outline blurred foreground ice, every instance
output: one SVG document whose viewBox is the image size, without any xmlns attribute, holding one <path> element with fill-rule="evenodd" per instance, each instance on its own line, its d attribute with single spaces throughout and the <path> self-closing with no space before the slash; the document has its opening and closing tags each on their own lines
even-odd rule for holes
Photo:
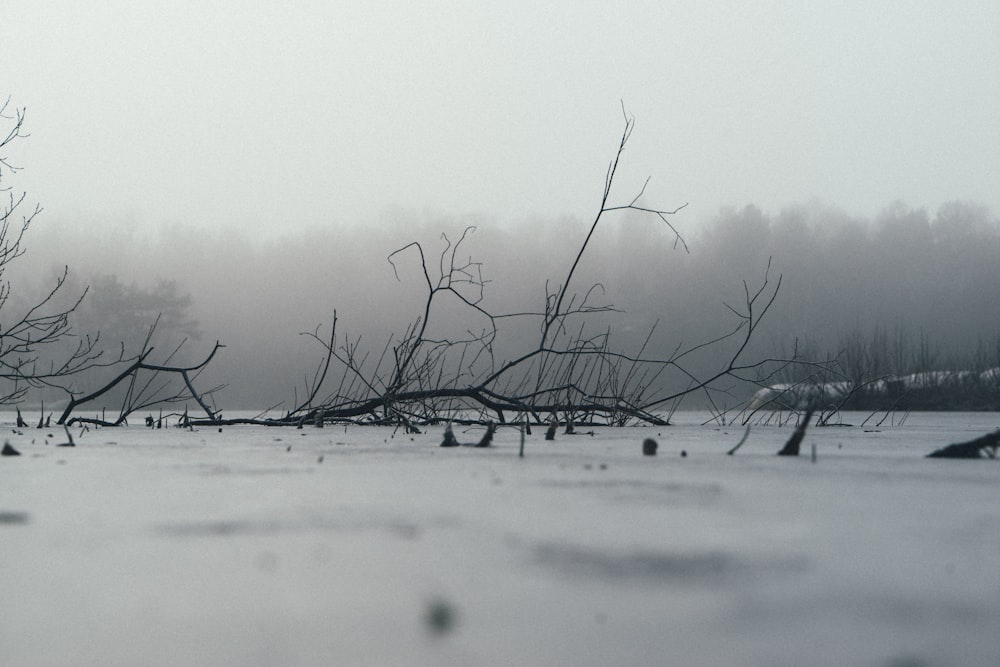
<svg viewBox="0 0 1000 667">
<path fill-rule="evenodd" d="M 517 432 L 500 429 L 490 450 L 439 449 L 442 428 L 412 437 L 377 428 L 149 430 L 139 426 L 82 433 L 75 448 L 54 448 L 59 432 L 2 428 L 23 455 L 0 460 L 0 665 L 888 665 L 1000 665 L 1000 461 L 941 461 L 922 458 L 934 448 L 984 434 L 1000 425 L 998 414 L 911 414 L 903 425 L 870 432 L 854 426 L 809 430 L 803 451 L 816 444 L 819 459 L 774 457 L 791 428 L 758 427 L 735 456 L 725 456 L 743 430 L 700 425 L 704 415 L 678 414 L 679 426 L 604 430 L 545 442 L 537 430 L 519 460 Z M 659 456 L 641 456 L 641 441 L 650 435 L 659 441 Z"/>
</svg>

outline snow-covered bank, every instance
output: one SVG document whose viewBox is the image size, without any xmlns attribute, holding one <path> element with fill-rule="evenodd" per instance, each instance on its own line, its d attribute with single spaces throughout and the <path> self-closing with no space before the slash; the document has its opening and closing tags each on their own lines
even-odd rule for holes
<svg viewBox="0 0 1000 667">
<path fill-rule="evenodd" d="M 981 372 L 965 371 L 928 371 L 901 376 L 878 378 L 864 384 L 850 381 L 781 383 L 762 388 L 755 393 L 749 404 L 749 411 L 763 408 L 804 410 L 809 403 L 816 402 L 823 406 L 841 405 L 854 396 L 864 397 L 870 401 L 875 401 L 880 409 L 890 408 L 909 393 L 936 391 L 943 394 L 960 390 L 978 390 L 996 395 L 1000 386 L 1000 368 L 992 368 Z M 947 399 L 940 402 L 947 404 Z"/>
<path fill-rule="evenodd" d="M 724 456 L 743 431 L 700 426 L 705 415 L 677 414 L 677 427 L 608 429 L 545 442 L 537 431 L 519 460 L 517 433 L 500 429 L 490 450 L 439 449 L 440 429 L 413 437 L 377 428 L 148 430 L 142 427 L 89 430 L 72 449 L 43 444 L 49 431 L 5 432 L 23 456 L 0 459 L 0 665 L 439 665 L 563 664 L 568 665 L 997 665 L 1000 661 L 1000 522 L 997 461 L 934 461 L 922 457 L 942 444 L 967 440 L 1000 426 L 998 414 L 911 414 L 902 427 L 810 429 L 803 446 L 817 445 L 818 463 L 774 456 L 791 429 L 756 427 L 737 456 Z M 641 456 L 642 438 L 659 439 L 659 456 Z"/>
</svg>

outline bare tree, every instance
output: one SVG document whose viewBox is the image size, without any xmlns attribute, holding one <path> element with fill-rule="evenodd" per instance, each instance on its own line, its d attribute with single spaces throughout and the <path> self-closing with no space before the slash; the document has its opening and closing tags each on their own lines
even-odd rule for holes
<svg viewBox="0 0 1000 667">
<path fill-rule="evenodd" d="M 278 420 L 256 420 L 268 423 L 318 423 L 337 421 L 398 424 L 412 430 L 418 424 L 446 421 L 518 424 L 565 420 L 567 427 L 591 423 L 622 425 L 637 422 L 666 424 L 671 410 L 686 396 L 699 391 L 711 400 L 730 391 L 732 383 L 764 381 L 792 359 L 749 360 L 750 342 L 780 290 L 781 279 L 772 280 L 767 270 L 760 286 L 743 285 L 744 303 L 728 309 L 736 319 L 732 328 L 707 341 L 688 346 L 679 345 L 665 358 L 646 355 L 656 324 L 636 350 L 626 352 L 615 345 L 611 325 L 600 326 L 598 315 L 618 313 L 613 304 L 602 303 L 603 286 L 598 282 L 581 291 L 575 288 L 577 274 L 597 229 L 609 216 L 627 211 L 654 219 L 670 233 L 675 249 L 688 250 L 685 241 L 670 219 L 685 206 L 667 209 L 641 204 L 649 180 L 624 204 L 611 203 L 619 163 L 634 129 L 634 119 L 623 109 L 624 127 L 618 147 L 607 169 L 599 207 L 561 282 L 546 283 L 541 308 L 497 313 L 485 301 L 487 281 L 481 264 L 464 253 L 475 227 L 467 227 L 455 240 L 442 233 L 442 251 L 431 257 L 421 242 L 409 242 L 386 257 L 398 280 L 403 270 L 412 271 L 424 294 L 418 314 L 401 333 L 390 336 L 378 353 L 365 352 L 361 339 L 338 333 L 336 313 L 328 335 L 319 329 L 304 334 L 323 347 L 323 358 L 306 384 L 305 398 Z M 690 360 L 709 351 L 719 367 L 704 377 L 691 370 Z M 527 345 L 502 338 L 512 329 L 521 329 L 536 326 L 537 338 Z M 447 327 L 440 321 L 444 310 L 463 314 L 462 325 Z M 668 373 L 681 383 L 682 389 L 666 389 Z"/>
<path fill-rule="evenodd" d="M 86 290 L 67 304 L 63 293 L 68 273 L 68 267 L 57 277 L 49 290 L 35 301 L 21 305 L 15 303 L 10 282 L 3 275 L 25 252 L 24 238 L 31 224 L 42 211 L 40 205 L 27 203 L 27 192 L 17 191 L 9 182 L 20 168 L 7 157 L 7 152 L 13 143 L 30 135 L 24 131 L 26 108 L 11 108 L 9 97 L 0 107 L 0 124 L 6 126 L 6 132 L 0 130 L 0 195 L 5 201 L 0 207 L 0 386 L 0 404 L 18 403 L 33 389 L 61 386 L 63 382 L 83 371 L 103 363 L 96 339 L 88 336 L 78 337 L 72 331 L 70 316 L 83 300 Z"/>
</svg>

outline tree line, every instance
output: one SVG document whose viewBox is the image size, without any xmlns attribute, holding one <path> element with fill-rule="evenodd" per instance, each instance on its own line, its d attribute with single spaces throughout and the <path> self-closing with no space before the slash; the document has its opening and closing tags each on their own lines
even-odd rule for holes
<svg viewBox="0 0 1000 667">
<path fill-rule="evenodd" d="M 389 209 L 363 233 L 336 225 L 263 240 L 227 237 L 185 243 L 183 226 L 140 248 L 116 246 L 113 239 L 72 257 L 75 274 L 51 273 L 57 287 L 50 296 L 44 287 L 11 291 L 7 305 L 28 311 L 41 302 L 65 314 L 63 353 L 89 362 L 65 377 L 77 393 L 114 378 L 116 365 L 143 358 L 145 365 L 172 369 L 193 368 L 216 350 L 200 333 L 226 341 L 226 350 L 200 371 L 206 387 L 229 386 L 216 397 L 236 408 L 280 406 L 291 411 L 318 397 L 316 369 L 342 361 L 348 377 L 364 375 L 360 354 L 414 369 L 420 347 L 466 351 L 474 343 L 496 369 L 534 348 L 533 357 L 565 357 L 572 348 L 604 363 L 604 367 L 549 365 L 551 385 L 570 392 L 572 373 L 586 371 L 602 380 L 579 394 L 625 396 L 622 386 L 610 392 L 610 369 L 618 368 L 646 398 L 640 410 L 674 407 L 679 399 L 725 403 L 743 401 L 761 382 L 815 371 L 817 363 L 865 364 L 857 341 L 892 338 L 897 349 L 882 356 L 898 373 L 925 365 L 956 367 L 996 362 L 1000 315 L 989 304 L 996 301 L 1000 226 L 990 211 L 971 202 L 948 203 L 932 214 L 896 202 L 870 221 L 820 203 L 791 206 L 771 215 L 753 206 L 723 210 L 709 221 L 683 221 L 683 210 L 660 210 L 644 185 L 609 202 L 608 180 L 596 225 L 580 216 L 499 223 L 485 215 L 443 216 Z M 11 400 L 27 399 L 29 389 L 64 402 L 66 389 L 57 382 L 29 387 L 22 377 Z M 397 387 L 407 373 L 385 366 L 366 378 L 373 388 Z M 147 394 L 137 402 L 135 378 L 102 395 L 102 401 L 131 396 L 131 406 L 155 404 Z M 181 403 L 191 400 L 178 370 L 168 396 Z M 754 373 L 732 373 L 733 353 L 753 367 Z M 489 378 L 490 372 L 450 369 L 452 385 L 464 372 Z M 425 391 L 432 365 L 421 366 L 420 391 Z M 750 305 L 767 308 L 765 318 L 745 313 Z M 523 399 L 526 377 L 512 385 Z M 332 332 L 332 310 L 338 310 L 339 331 Z M 560 334 L 565 349 L 547 347 Z M 87 265 L 105 251 L 113 258 Z M 622 370 L 648 364 L 643 373 Z M 402 228 L 412 243 L 398 242 Z M 4 221 L 16 218 L 9 206 Z"/>
</svg>

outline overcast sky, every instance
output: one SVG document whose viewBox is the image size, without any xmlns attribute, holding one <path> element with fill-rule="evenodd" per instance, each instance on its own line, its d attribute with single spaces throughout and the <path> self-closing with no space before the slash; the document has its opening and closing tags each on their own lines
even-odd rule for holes
<svg viewBox="0 0 1000 667">
<path fill-rule="evenodd" d="M 24 171 L 17 184 L 46 208 L 46 223 L 117 221 L 154 227 L 178 221 L 214 229 L 236 227 L 281 232 L 309 225 L 369 223 L 393 208 L 458 216 L 473 212 L 503 223 L 536 216 L 591 215 L 622 128 L 621 100 L 637 120 L 619 180 L 620 199 L 627 199 L 652 175 L 646 203 L 670 207 L 690 201 L 689 221 L 713 215 L 720 206 L 754 204 L 768 210 L 814 198 L 869 217 L 896 199 L 933 211 L 946 200 L 976 200 L 1000 212 L 1000 2 L 985 1 L 675 2 L 520 1 L 486 2 L 64 2 L 5 0 L 0 8 L 0 93 L 28 110 L 30 137 L 15 154 Z"/>
</svg>

